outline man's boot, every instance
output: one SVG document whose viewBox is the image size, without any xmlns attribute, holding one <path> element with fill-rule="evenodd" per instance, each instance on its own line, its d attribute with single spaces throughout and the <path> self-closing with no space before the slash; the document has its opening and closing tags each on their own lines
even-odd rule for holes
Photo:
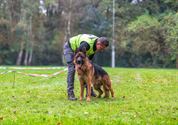
<svg viewBox="0 0 178 125">
<path fill-rule="evenodd" d="M 70 92 L 69 94 L 68 92 L 68 100 L 74 101 L 77 100 L 77 99 L 74 94 L 74 92 Z"/>
</svg>

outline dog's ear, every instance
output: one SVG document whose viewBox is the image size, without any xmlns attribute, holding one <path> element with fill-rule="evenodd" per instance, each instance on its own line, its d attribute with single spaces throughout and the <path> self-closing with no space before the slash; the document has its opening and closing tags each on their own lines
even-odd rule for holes
<svg viewBox="0 0 178 125">
<path fill-rule="evenodd" d="M 75 51 L 75 55 L 79 52 L 81 51 L 78 49 Z"/>
<path fill-rule="evenodd" d="M 85 54 L 86 56 L 86 50 L 87 52 L 86 47 L 82 47 L 82 48 L 77 49 L 75 53 L 75 54 L 79 52 L 81 52 Z"/>
<path fill-rule="evenodd" d="M 76 64 L 76 59 L 74 57 L 73 62 L 73 64 Z"/>
<path fill-rule="evenodd" d="M 73 59 L 73 63 L 76 64 L 76 59 L 79 51 L 75 51 L 75 53 Z"/>
</svg>

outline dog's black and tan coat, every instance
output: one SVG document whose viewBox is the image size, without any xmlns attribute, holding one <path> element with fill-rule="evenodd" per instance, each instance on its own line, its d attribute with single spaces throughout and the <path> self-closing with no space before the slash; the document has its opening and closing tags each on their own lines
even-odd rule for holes
<svg viewBox="0 0 178 125">
<path fill-rule="evenodd" d="M 87 95 L 87 101 L 90 101 L 91 95 L 91 86 L 93 83 L 94 88 L 99 92 L 98 98 L 99 96 L 100 98 L 103 93 L 103 91 L 104 89 L 105 96 L 103 97 L 108 98 L 109 96 L 109 92 L 111 92 L 111 96 L 114 97 L 114 93 L 112 88 L 111 85 L 111 81 L 109 77 L 109 76 L 106 71 L 99 66 L 95 64 L 92 63 L 88 58 L 85 53 L 81 52 L 77 52 L 74 58 L 74 60 L 75 68 L 77 72 L 79 78 L 80 84 L 80 90 L 81 88 L 80 95 L 80 100 L 84 99 L 83 98 L 84 92 L 84 83 L 87 83 L 87 90 L 88 88 Z M 102 91 L 101 86 L 103 86 L 103 89 Z"/>
</svg>

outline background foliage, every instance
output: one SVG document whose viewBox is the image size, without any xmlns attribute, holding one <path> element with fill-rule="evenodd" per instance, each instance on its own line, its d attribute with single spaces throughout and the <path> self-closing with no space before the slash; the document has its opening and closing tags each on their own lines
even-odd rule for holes
<svg viewBox="0 0 178 125">
<path fill-rule="evenodd" d="M 100 36 L 107 36 L 112 41 L 112 0 L 0 0 L 0 65 L 64 65 L 63 56 L 63 52 L 62 51 L 64 42 L 70 37 L 82 33 L 88 33 Z M 116 42 L 116 66 L 129 67 L 178 67 L 178 2 L 175 0 L 116 0 L 116 15 L 115 19 L 116 25 L 115 24 L 116 36 L 115 35 Z M 111 47 L 103 53 L 97 54 L 95 57 L 95 62 L 104 66 L 111 66 Z"/>
</svg>

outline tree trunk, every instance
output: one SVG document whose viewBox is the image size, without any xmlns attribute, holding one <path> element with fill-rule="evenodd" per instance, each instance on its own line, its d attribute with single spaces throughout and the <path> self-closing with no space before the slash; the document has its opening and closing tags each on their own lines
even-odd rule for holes
<svg viewBox="0 0 178 125">
<path fill-rule="evenodd" d="M 33 45 L 32 43 L 32 48 L 30 50 L 29 54 L 28 65 L 32 65 L 32 61 L 33 53 Z"/>
<path fill-rule="evenodd" d="M 176 68 L 178 68 L 178 53 L 176 56 Z"/>
<path fill-rule="evenodd" d="M 67 21 L 66 20 L 67 23 L 65 37 L 65 41 L 70 37 L 71 33 L 71 20 L 72 6 L 72 0 L 70 0 L 68 12 Z"/>
<path fill-rule="evenodd" d="M 15 33 L 14 32 L 15 27 L 18 23 L 20 20 L 20 16 L 19 16 L 21 13 L 21 4 L 20 0 L 11 0 L 7 1 L 8 3 L 8 8 L 10 16 L 10 30 L 11 28 L 10 37 L 10 41 L 11 41 L 15 42 L 17 38 L 16 37 Z"/>
<path fill-rule="evenodd" d="M 21 65 L 23 54 L 24 46 L 24 42 L 21 42 L 20 49 L 20 53 L 19 51 L 18 57 L 16 61 L 16 65 Z"/>
<path fill-rule="evenodd" d="M 30 42 L 29 40 L 30 44 L 29 52 L 29 56 L 28 60 L 27 65 L 31 65 L 33 54 L 33 39 L 32 26 L 32 17 L 30 17 L 30 23 L 29 32 L 29 36 Z"/>
<path fill-rule="evenodd" d="M 28 64 L 29 53 L 28 49 L 26 49 L 25 54 L 24 65 L 27 66 Z"/>
<path fill-rule="evenodd" d="M 68 40 L 71 35 L 71 22 L 72 8 L 72 0 L 68 1 L 71 3 L 69 3 L 69 7 L 68 10 L 67 8 L 68 12 L 66 23 L 65 25 L 66 25 L 65 31 L 65 35 L 64 40 L 66 42 Z M 65 61 L 64 60 L 64 55 L 62 58 L 63 65 Z"/>
</svg>

